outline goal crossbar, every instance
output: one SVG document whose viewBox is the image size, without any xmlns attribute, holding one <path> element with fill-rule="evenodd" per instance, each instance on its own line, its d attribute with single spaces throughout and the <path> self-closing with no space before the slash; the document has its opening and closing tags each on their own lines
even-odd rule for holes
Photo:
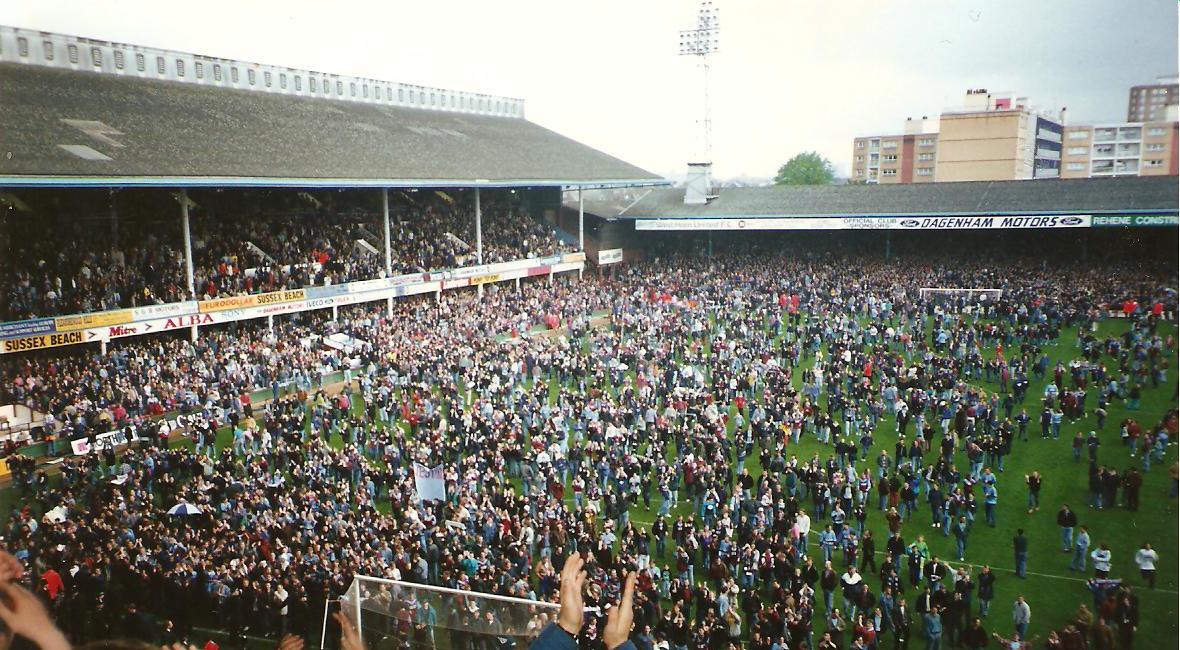
<svg viewBox="0 0 1180 650">
<path fill-rule="evenodd" d="M 399 643 L 410 642 L 425 629 L 433 644 L 436 629 L 445 633 L 507 638 L 533 638 L 549 623 L 557 620 L 561 604 L 520 597 L 411 582 L 373 576 L 355 575 L 352 583 L 340 601 L 342 611 L 354 622 L 362 638 L 373 648 L 389 640 Z M 419 632 L 408 631 L 417 628 Z"/>
</svg>

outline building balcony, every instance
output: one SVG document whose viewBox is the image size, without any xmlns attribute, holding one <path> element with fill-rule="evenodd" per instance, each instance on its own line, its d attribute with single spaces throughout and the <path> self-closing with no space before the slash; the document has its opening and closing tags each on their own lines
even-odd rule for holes
<svg viewBox="0 0 1180 650">
<path fill-rule="evenodd" d="M 1037 133 L 1036 138 L 1040 140 L 1044 140 L 1058 143 L 1062 142 L 1061 134 L 1055 132 L 1041 129 Z"/>
<path fill-rule="evenodd" d="M 1037 149 L 1035 157 L 1039 159 L 1057 160 L 1061 160 L 1061 154 L 1059 151 L 1047 149 Z"/>
</svg>

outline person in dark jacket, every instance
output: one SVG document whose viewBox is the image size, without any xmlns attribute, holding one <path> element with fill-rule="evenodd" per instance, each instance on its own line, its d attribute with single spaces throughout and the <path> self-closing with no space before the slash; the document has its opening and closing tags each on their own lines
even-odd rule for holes
<svg viewBox="0 0 1180 650">
<path fill-rule="evenodd" d="M 969 650 L 981 650 L 989 644 L 990 638 L 986 630 L 982 625 L 981 619 L 977 617 L 972 620 L 970 625 L 962 632 L 960 640 L 962 646 Z"/>
<path fill-rule="evenodd" d="M 1071 552 L 1074 529 L 1078 523 L 1077 516 L 1070 508 L 1068 504 L 1063 504 L 1057 515 L 1057 524 L 1060 528 L 1062 545 L 1062 552 L 1067 553 Z"/>
<path fill-rule="evenodd" d="M 988 617 L 990 603 L 994 596 L 995 574 L 991 571 L 990 566 L 985 565 L 982 569 L 976 580 L 978 586 L 979 614 L 980 617 Z"/>
</svg>

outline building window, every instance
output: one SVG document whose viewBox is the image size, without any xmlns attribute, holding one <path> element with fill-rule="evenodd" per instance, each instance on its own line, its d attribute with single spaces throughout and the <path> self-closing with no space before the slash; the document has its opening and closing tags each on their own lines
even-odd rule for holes
<svg viewBox="0 0 1180 650">
<path fill-rule="evenodd" d="M 863 155 L 859 155 L 857 156 L 856 157 L 856 162 L 863 162 L 864 158 L 864 156 Z"/>
<path fill-rule="evenodd" d="M 1144 166 L 1150 168 L 1155 168 L 1162 167 L 1164 161 L 1160 159 L 1145 159 L 1144 162 Z"/>
<path fill-rule="evenodd" d="M 935 140 L 932 138 L 923 138 L 918 141 L 919 146 L 932 146 L 935 144 Z"/>
<path fill-rule="evenodd" d="M 138 72 L 145 72 L 146 68 L 146 62 L 145 55 L 141 54 L 136 54 L 136 64 Z"/>
<path fill-rule="evenodd" d="M 280 73 L 279 77 L 280 85 L 280 89 L 287 89 L 287 79 L 285 73 Z"/>
<path fill-rule="evenodd" d="M 368 85 L 366 84 L 362 84 L 362 97 L 367 99 L 368 97 Z"/>
<path fill-rule="evenodd" d="M 343 85 L 342 81 L 338 80 L 337 82 L 336 80 L 336 93 L 339 97 L 343 95 Z"/>
<path fill-rule="evenodd" d="M 881 144 L 883 148 L 896 148 L 898 142 L 894 141 L 885 141 Z"/>
<path fill-rule="evenodd" d="M 898 157 L 898 156 L 894 154 L 889 154 L 891 155 L 885 155 L 883 158 L 885 162 L 890 162 L 897 161 Z"/>
<path fill-rule="evenodd" d="M 350 82 L 349 89 L 350 87 L 350 96 L 355 97 L 356 95 L 356 86 L 355 82 Z"/>
<path fill-rule="evenodd" d="M 166 70 L 166 63 L 164 57 L 160 56 L 156 56 L 157 69 L 157 73 L 161 75 L 165 74 Z"/>
<path fill-rule="evenodd" d="M 77 64 L 79 60 L 78 49 L 76 45 L 71 44 L 67 47 L 69 62 L 72 64 Z"/>
<path fill-rule="evenodd" d="M 222 81 L 222 69 L 220 64 L 214 64 L 213 69 L 214 79 L 219 82 Z"/>
<path fill-rule="evenodd" d="M 91 50 L 92 65 L 95 67 L 102 67 L 102 53 L 100 48 L 96 47 L 92 47 Z"/>
<path fill-rule="evenodd" d="M 393 91 L 392 87 L 387 86 L 386 89 L 386 100 L 388 101 L 392 101 L 393 99 Z"/>
<path fill-rule="evenodd" d="M 194 62 L 194 70 L 195 76 L 199 79 L 204 79 L 204 68 L 202 62 L 196 61 L 198 62 Z"/>
<path fill-rule="evenodd" d="M 1068 155 L 1084 155 L 1088 152 L 1086 147 L 1070 147 L 1066 150 Z"/>
<path fill-rule="evenodd" d="M 880 172 L 884 176 L 895 176 L 897 172 L 897 170 L 893 169 L 885 169 Z"/>
<path fill-rule="evenodd" d="M 294 77 L 294 87 L 296 91 L 302 91 L 301 77 L 299 74 Z"/>
<path fill-rule="evenodd" d="M 934 159 L 934 155 L 931 153 L 923 153 L 918 155 L 918 160 L 923 161 L 930 161 Z"/>
<path fill-rule="evenodd" d="M 1148 143 L 1146 146 L 1146 151 L 1163 151 L 1166 146 L 1162 143 Z"/>
<path fill-rule="evenodd" d="M 856 148 L 859 149 L 864 149 L 865 144 L 864 141 L 857 141 L 856 144 Z"/>
<path fill-rule="evenodd" d="M 238 67 L 231 67 L 230 71 L 231 75 L 231 82 L 235 84 L 239 82 L 240 77 L 240 73 Z"/>
<path fill-rule="evenodd" d="M 125 66 L 125 53 L 121 50 L 115 50 L 114 55 L 115 67 L 119 70 L 123 70 Z"/>
<path fill-rule="evenodd" d="M 856 176 L 863 176 L 864 172 L 862 169 L 857 169 L 855 173 Z"/>
<path fill-rule="evenodd" d="M 927 167 L 922 167 L 917 169 L 917 175 L 922 176 L 928 176 L 933 175 L 933 168 Z"/>
<path fill-rule="evenodd" d="M 317 81 L 315 77 L 309 77 L 309 92 L 314 93 L 318 92 L 317 87 Z"/>
<path fill-rule="evenodd" d="M 264 85 L 268 88 L 272 86 L 272 75 L 270 71 L 264 71 L 263 77 L 264 79 Z"/>
<path fill-rule="evenodd" d="M 52 42 L 48 41 L 44 41 L 43 44 L 44 59 L 48 61 L 54 61 L 54 48 Z"/>
<path fill-rule="evenodd" d="M 1085 130 L 1074 130 L 1069 133 L 1069 139 L 1074 140 L 1083 140 L 1089 138 L 1089 132 Z"/>
<path fill-rule="evenodd" d="M 19 56 L 23 58 L 27 58 L 29 54 L 29 49 L 28 42 L 27 38 L 23 37 L 18 37 L 18 50 Z"/>
<path fill-rule="evenodd" d="M 1085 169 L 1086 165 L 1085 163 L 1077 162 L 1071 162 L 1066 165 L 1066 169 L 1070 171 L 1081 171 Z"/>
<path fill-rule="evenodd" d="M 1147 136 L 1157 137 L 1165 135 L 1165 129 L 1160 127 L 1152 127 L 1147 129 Z"/>
<path fill-rule="evenodd" d="M 249 85 L 255 85 L 257 77 L 255 69 L 248 69 L 247 73 L 247 77 Z"/>
</svg>

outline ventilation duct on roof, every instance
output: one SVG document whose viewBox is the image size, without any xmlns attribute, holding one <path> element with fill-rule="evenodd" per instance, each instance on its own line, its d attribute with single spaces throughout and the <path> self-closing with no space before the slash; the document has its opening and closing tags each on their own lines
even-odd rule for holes
<svg viewBox="0 0 1180 650">
<path fill-rule="evenodd" d="M 684 201 L 685 205 L 699 205 L 707 203 L 709 199 L 716 198 L 716 195 L 711 194 L 711 163 L 689 163 Z"/>
</svg>

